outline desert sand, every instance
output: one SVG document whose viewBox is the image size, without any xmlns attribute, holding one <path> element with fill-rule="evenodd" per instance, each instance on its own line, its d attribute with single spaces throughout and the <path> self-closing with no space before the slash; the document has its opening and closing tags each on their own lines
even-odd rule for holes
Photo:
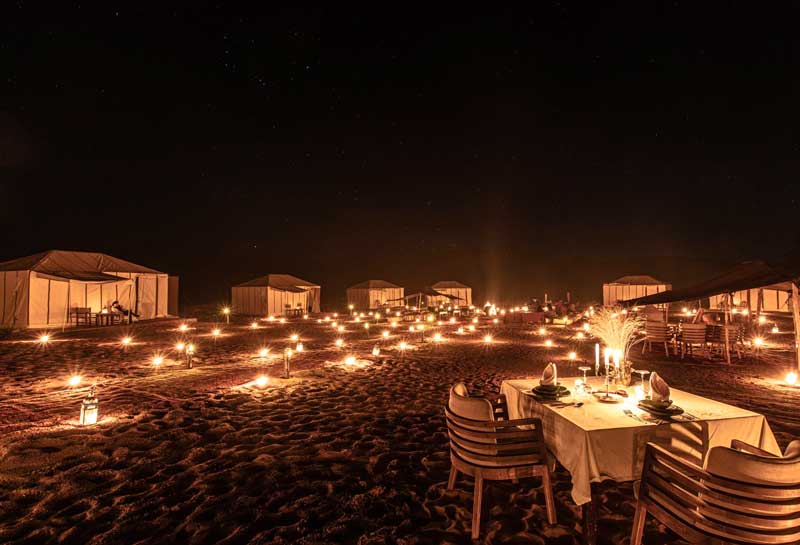
<svg viewBox="0 0 800 545">
<path fill-rule="evenodd" d="M 185 335 L 177 330 L 178 322 L 108 328 L 98 331 L 55 331 L 45 347 L 29 332 L 0 340 L 3 387 L 0 391 L 0 543 L 129 544 L 139 543 L 304 544 L 331 543 L 384 544 L 470 543 L 472 481 L 462 477 L 453 493 L 445 490 L 450 465 L 443 407 L 451 384 L 462 379 L 475 392 L 496 396 L 503 379 L 538 376 L 548 361 L 557 361 L 560 376 L 578 376 L 581 360 L 593 360 L 594 340 L 576 340 L 573 329 L 549 327 L 545 338 L 527 328 L 510 328 L 484 320 L 475 333 L 456 335 L 457 324 L 435 328 L 448 340 L 436 344 L 398 326 L 386 341 L 379 337 L 386 325 L 372 325 L 369 337 L 361 324 L 346 322 L 347 332 L 339 334 L 326 324 L 297 318 L 286 323 L 260 321 L 256 330 L 247 323 L 192 322 Z M 765 414 L 782 448 L 800 435 L 800 390 L 782 384 L 789 356 L 735 359 L 733 365 L 676 359 L 634 350 L 637 366 L 657 371 L 674 386 Z M 490 484 L 486 489 L 481 541 L 487 543 L 579 544 L 581 510 L 571 502 L 569 473 L 558 467 L 555 477 L 558 525 L 547 526 L 538 479 Z M 603 483 L 599 543 L 627 544 L 633 513 L 632 485 L 607 482 Z M 95 426 L 77 426 L 80 401 L 94 383 L 100 403 L 100 420 Z M 299 335 L 306 349 L 292 358 L 292 379 L 283 380 L 283 352 L 293 332 Z M 650 520 L 644 537 L 647 544 L 681 543 L 677 538 Z M 188 369 L 173 345 L 181 338 L 198 345 L 193 369 Z M 66 382 L 73 373 L 82 375 L 82 383 L 73 387 Z M 128 333 L 134 340 L 125 348 L 118 340 Z M 401 339 L 412 345 L 403 353 L 396 348 Z M 261 388 L 254 381 L 261 374 L 270 378 Z M 151 362 L 156 353 L 166 358 L 159 367 Z M 261 347 L 270 347 L 271 357 L 258 357 Z M 578 351 L 577 362 L 565 359 L 570 350 Z M 333 341 L 341 336 L 347 344 L 338 350 Z M 216 340 L 209 334 L 215 326 L 223 330 Z M 489 332 L 495 340 L 488 346 L 481 339 Z M 370 354 L 375 345 L 382 347 L 379 358 Z M 555 341 L 551 349 L 543 345 L 546 337 Z"/>
</svg>

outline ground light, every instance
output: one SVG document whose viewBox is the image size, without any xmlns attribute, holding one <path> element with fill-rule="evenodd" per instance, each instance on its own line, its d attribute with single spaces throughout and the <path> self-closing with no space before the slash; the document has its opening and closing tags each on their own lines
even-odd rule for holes
<svg viewBox="0 0 800 545">
<path fill-rule="evenodd" d="M 793 386 L 797 385 L 798 381 L 798 373 L 793 371 L 786 374 L 785 381 L 788 385 Z"/>
<path fill-rule="evenodd" d="M 260 388 L 264 388 L 268 384 L 269 380 L 267 376 L 263 375 L 259 375 L 255 380 L 255 385 Z"/>
<path fill-rule="evenodd" d="M 80 375 L 72 375 L 68 380 L 68 385 L 72 387 L 74 387 L 81 383 L 82 378 Z"/>
<path fill-rule="evenodd" d="M 95 390 L 93 385 L 88 394 L 81 402 L 80 415 L 79 421 L 81 425 L 92 425 L 97 423 L 99 411 L 99 403 L 97 398 L 95 395 Z"/>
</svg>

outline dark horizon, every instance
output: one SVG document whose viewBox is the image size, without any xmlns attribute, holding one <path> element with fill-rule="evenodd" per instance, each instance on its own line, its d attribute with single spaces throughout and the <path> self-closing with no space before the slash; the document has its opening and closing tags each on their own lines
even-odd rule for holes
<svg viewBox="0 0 800 545">
<path fill-rule="evenodd" d="M 671 275 L 675 286 L 702 279 L 737 260 L 779 256 L 796 245 L 798 155 L 797 52 L 790 9 L 755 12 L 728 4 L 606 7 L 556 3 L 479 15 L 429 6 L 424 13 L 281 8 L 253 14 L 228 6 L 200 9 L 189 3 L 152 8 L 105 5 L 95 10 L 73 4 L 45 11 L 21 4 L 6 10 L 0 59 L 8 72 L 0 82 L 4 105 L 0 111 L 0 221 L 5 234 L 0 261 L 50 249 L 101 251 L 180 276 L 184 303 L 222 302 L 228 297 L 230 285 L 266 273 L 290 273 L 322 284 L 324 306 L 343 303 L 345 287 L 369 278 L 383 278 L 412 288 L 451 278 L 474 284 L 477 297 L 519 298 L 568 290 L 584 300 L 600 296 L 600 283 L 625 274 Z"/>
</svg>

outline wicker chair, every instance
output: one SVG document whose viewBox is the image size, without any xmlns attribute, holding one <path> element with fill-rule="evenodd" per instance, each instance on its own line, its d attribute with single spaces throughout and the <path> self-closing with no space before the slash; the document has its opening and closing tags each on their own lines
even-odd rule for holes
<svg viewBox="0 0 800 545">
<path fill-rule="evenodd" d="M 704 468 L 680 459 L 652 443 L 648 443 L 630 543 L 634 545 L 641 545 L 646 516 L 651 515 L 689 543 L 707 545 L 737 544 L 761 544 L 786 545 L 800 543 L 800 441 L 795 441 L 789 445 L 783 457 L 778 457 L 734 439 L 732 448 L 716 447 L 710 449 Z"/>
<path fill-rule="evenodd" d="M 503 399 L 496 406 L 485 398 L 469 397 L 467 389 L 461 382 L 450 389 L 450 397 L 445 413 L 450 441 L 451 467 L 447 490 L 453 490 L 459 471 L 474 478 L 473 514 L 471 535 L 473 540 L 479 537 L 483 484 L 483 480 L 513 480 L 535 476 L 541 477 L 544 490 L 548 523 L 556 524 L 555 506 L 550 476 L 551 471 L 543 436 L 541 418 L 531 418 L 512 420 L 496 420 L 497 416 L 505 414 Z"/>
<path fill-rule="evenodd" d="M 706 325 L 703 323 L 698 324 L 688 323 L 681 324 L 681 334 L 680 338 L 681 350 L 681 359 L 683 359 L 687 351 L 692 356 L 694 356 L 693 349 L 693 345 L 699 345 L 704 351 L 706 348 Z"/>
<path fill-rule="evenodd" d="M 665 351 L 665 355 L 669 357 L 669 351 L 668 346 L 669 340 L 669 333 L 667 324 L 665 322 L 650 320 L 645 321 L 645 338 L 642 349 L 642 353 L 644 353 L 646 348 L 651 352 L 653 343 L 663 344 Z"/>
</svg>

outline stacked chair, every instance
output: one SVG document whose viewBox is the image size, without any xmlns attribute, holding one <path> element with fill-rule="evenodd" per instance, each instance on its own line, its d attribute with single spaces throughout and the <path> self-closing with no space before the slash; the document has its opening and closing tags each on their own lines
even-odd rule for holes
<svg viewBox="0 0 800 545">
<path fill-rule="evenodd" d="M 663 344 L 665 351 L 665 355 L 669 357 L 669 352 L 668 345 L 670 338 L 668 327 L 665 322 L 652 320 L 647 320 L 645 323 L 645 338 L 642 349 L 642 353 L 644 353 L 646 348 L 650 351 L 652 351 L 652 344 L 656 343 L 660 345 Z"/>
</svg>

